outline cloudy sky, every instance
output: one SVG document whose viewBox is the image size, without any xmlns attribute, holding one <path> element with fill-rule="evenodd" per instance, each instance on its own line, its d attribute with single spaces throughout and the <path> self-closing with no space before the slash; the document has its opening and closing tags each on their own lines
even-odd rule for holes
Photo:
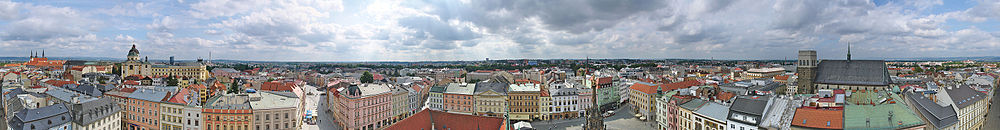
<svg viewBox="0 0 1000 130">
<path fill-rule="evenodd" d="M 119 0 L 58 0 L 16 1 L 0 0 L 0 56 L 27 56 L 30 50 L 45 50 L 49 57 L 82 56 L 124 58 L 131 44 L 136 44 L 143 56 L 160 60 L 173 55 L 180 59 L 207 58 L 210 51 L 216 59 L 287 61 L 402 61 L 546 58 L 643 58 L 793 59 L 799 49 L 816 49 L 822 59 L 844 59 L 848 42 L 852 43 L 852 56 L 872 59 L 913 57 L 1000 56 L 1000 0 L 877 0 L 873 1 L 841 0 L 529 0 L 347 0 L 156 0 L 139 2 Z"/>
</svg>

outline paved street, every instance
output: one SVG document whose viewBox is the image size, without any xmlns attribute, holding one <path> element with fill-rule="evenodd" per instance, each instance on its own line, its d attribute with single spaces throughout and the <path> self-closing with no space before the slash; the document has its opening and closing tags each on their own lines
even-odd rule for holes
<svg viewBox="0 0 1000 130">
<path fill-rule="evenodd" d="M 993 96 L 995 98 L 993 99 L 991 108 L 988 110 L 986 122 L 984 124 L 982 129 L 985 130 L 996 130 L 1000 129 L 1000 106 L 996 106 L 1000 104 L 1000 100 L 994 99 L 998 97 L 998 93 L 995 92 Z"/>
<path fill-rule="evenodd" d="M 332 117 L 330 117 L 326 110 L 326 100 L 323 95 L 319 94 L 324 92 L 318 91 L 316 87 L 310 85 L 306 85 L 303 88 L 305 93 L 312 93 L 313 95 L 306 94 L 306 110 L 311 110 L 318 113 L 318 121 L 319 121 L 316 125 L 312 125 L 303 123 L 302 130 L 337 130 L 342 129 L 335 124 L 331 121 L 334 121 Z"/>
<path fill-rule="evenodd" d="M 605 118 L 604 120 L 606 128 L 610 130 L 651 130 L 656 128 L 655 121 L 649 120 L 645 122 L 639 120 L 635 118 L 633 113 L 631 113 L 631 107 L 626 105 L 627 106 L 623 106 L 616 110 L 614 110 L 618 113 L 610 117 Z M 584 117 L 574 119 L 562 120 L 540 121 L 531 123 L 534 128 L 541 130 L 577 130 L 582 129 L 582 126 L 587 119 Z"/>
</svg>

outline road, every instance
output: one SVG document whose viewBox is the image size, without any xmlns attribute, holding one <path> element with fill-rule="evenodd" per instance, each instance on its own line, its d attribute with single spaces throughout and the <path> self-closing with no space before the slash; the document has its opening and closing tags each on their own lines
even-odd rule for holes
<svg viewBox="0 0 1000 130">
<path fill-rule="evenodd" d="M 992 106 L 991 107 L 988 111 L 986 121 L 981 129 L 986 130 L 996 130 L 1000 129 L 1000 105 L 1000 100 L 994 99 L 990 102 L 992 102 Z M 998 97 L 998 92 L 997 94 L 996 89 L 993 94 L 993 98 L 996 98 Z"/>
<path fill-rule="evenodd" d="M 340 130 L 341 128 L 335 124 L 333 119 L 327 111 L 326 99 L 320 93 L 324 92 L 317 90 L 317 88 L 313 86 L 309 85 L 305 85 L 303 92 L 307 93 L 305 100 L 306 104 L 305 106 L 306 110 L 311 110 L 314 112 L 319 112 L 316 114 L 320 117 L 317 118 L 319 122 L 315 125 L 312 125 L 304 123 L 301 128 L 304 130 Z M 308 93 L 312 93 L 314 95 L 309 95 Z"/>
<path fill-rule="evenodd" d="M 610 130 L 649 130 L 656 129 L 655 121 L 650 120 L 645 122 L 639 120 L 635 118 L 630 106 L 622 106 L 615 110 L 618 114 L 605 118 L 604 120 L 606 128 Z M 559 120 L 542 121 L 532 122 L 531 125 L 535 128 L 539 130 L 577 130 L 582 129 L 582 125 L 585 123 L 586 119 L 585 117 L 571 119 Z"/>
</svg>

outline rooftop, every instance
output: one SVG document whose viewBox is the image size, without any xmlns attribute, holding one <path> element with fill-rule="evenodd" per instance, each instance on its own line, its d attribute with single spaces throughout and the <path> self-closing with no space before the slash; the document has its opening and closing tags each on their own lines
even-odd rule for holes
<svg viewBox="0 0 1000 130">
<path fill-rule="evenodd" d="M 72 120 L 69 114 L 69 110 L 62 104 L 56 104 L 34 109 L 27 109 L 13 113 L 13 117 L 10 117 L 9 124 L 8 124 L 10 128 L 19 129 L 26 129 L 25 127 L 32 127 L 27 129 L 47 129 L 56 126 L 68 123 Z M 48 121 L 41 121 L 46 120 Z"/>
<path fill-rule="evenodd" d="M 919 94 L 911 93 L 904 93 L 913 104 L 917 111 L 924 116 L 926 120 L 936 128 L 945 128 L 953 125 L 959 122 L 958 117 L 956 112 L 951 105 L 945 106 L 941 106 L 936 103 L 931 99 Z"/>
<path fill-rule="evenodd" d="M 476 83 L 475 89 L 475 93 L 478 94 L 483 92 L 492 91 L 505 95 L 507 93 L 507 89 L 509 86 L 509 84 L 508 83 L 496 82 L 478 82 L 480 83 Z"/>
<path fill-rule="evenodd" d="M 752 114 L 754 115 L 761 116 L 764 114 L 765 110 L 768 106 L 767 107 L 769 100 L 770 97 L 766 96 L 740 96 L 734 101 L 732 106 L 730 110 L 748 114 Z"/>
<path fill-rule="evenodd" d="M 892 129 L 907 128 L 926 124 L 919 117 L 908 107 L 900 102 L 898 103 L 875 105 L 846 105 L 844 111 L 844 129 Z"/>
<path fill-rule="evenodd" d="M 362 84 L 356 85 L 351 85 L 346 88 L 346 91 L 340 91 L 345 94 L 340 94 L 343 95 L 347 95 L 353 97 L 366 97 L 390 92 L 391 88 L 389 84 L 381 84 L 366 83 Z"/>
<path fill-rule="evenodd" d="M 510 91 L 540 91 L 540 84 L 526 83 L 528 84 L 510 84 L 510 88 L 509 86 Z"/>
<path fill-rule="evenodd" d="M 756 73 L 760 73 L 777 72 L 783 72 L 786 70 L 783 68 L 779 67 L 775 67 L 773 68 L 755 68 L 747 70 L 747 72 Z"/>
<path fill-rule="evenodd" d="M 127 96 L 129 97 L 127 98 L 144 100 L 154 102 L 160 102 L 165 100 L 170 94 L 170 92 L 162 90 L 156 89 L 138 89 L 132 93 Z"/>
<path fill-rule="evenodd" d="M 476 86 L 476 84 L 460 83 L 451 83 L 447 85 L 447 88 L 445 92 L 443 93 L 454 94 L 467 95 L 471 95 L 475 92 Z"/>
<path fill-rule="evenodd" d="M 947 92 L 949 96 L 953 101 L 955 103 L 956 107 L 960 109 L 965 108 L 968 106 L 975 104 L 975 102 L 985 99 L 987 95 L 977 91 L 967 85 L 960 85 L 956 87 L 949 87 L 952 89 L 945 89 Z"/>
<path fill-rule="evenodd" d="M 885 65 L 885 61 L 881 60 L 822 60 L 818 66 L 815 81 L 816 83 L 827 84 L 858 85 L 876 85 L 883 86 L 892 83 Z"/>
<path fill-rule="evenodd" d="M 712 102 L 708 102 L 697 110 L 695 112 L 715 119 L 721 121 L 725 121 L 728 119 L 727 117 L 729 113 L 729 106 L 726 106 L 718 103 Z"/>
<path fill-rule="evenodd" d="M 417 113 L 390 126 L 386 127 L 386 129 L 400 129 L 423 130 L 435 130 L 433 129 L 442 130 L 498 130 L 506 128 L 503 118 L 470 115 L 449 113 L 427 109 L 425 109 Z"/>
<path fill-rule="evenodd" d="M 205 109 L 251 109 L 250 105 L 249 96 L 245 94 L 228 94 L 224 95 L 216 96 L 210 99 L 209 100 L 204 106 Z"/>
<path fill-rule="evenodd" d="M 300 101 L 297 97 L 288 95 L 294 95 L 294 93 L 288 92 L 261 91 L 261 92 L 250 94 L 250 104 L 254 110 L 260 109 L 295 108 L 299 106 Z M 276 94 L 278 93 L 286 93 L 284 94 Z"/>
<path fill-rule="evenodd" d="M 801 127 L 811 128 L 828 129 L 844 129 L 843 115 L 844 111 L 840 110 L 817 109 L 807 108 L 797 108 L 791 124 L 792 126 Z"/>
</svg>

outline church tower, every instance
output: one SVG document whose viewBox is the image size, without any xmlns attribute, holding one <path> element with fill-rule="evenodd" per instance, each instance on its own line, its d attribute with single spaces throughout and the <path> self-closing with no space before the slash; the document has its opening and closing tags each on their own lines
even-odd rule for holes
<svg viewBox="0 0 1000 130">
<path fill-rule="evenodd" d="M 130 51 L 128 52 L 127 59 L 129 61 L 138 61 L 140 60 L 139 56 L 139 52 L 136 48 L 135 44 L 133 44 Z"/>
<path fill-rule="evenodd" d="M 814 93 L 814 79 L 816 75 L 816 69 L 819 62 L 817 59 L 816 50 L 800 50 L 798 53 L 798 62 L 797 71 L 798 75 L 796 93 L 799 94 L 810 94 Z"/>
</svg>

